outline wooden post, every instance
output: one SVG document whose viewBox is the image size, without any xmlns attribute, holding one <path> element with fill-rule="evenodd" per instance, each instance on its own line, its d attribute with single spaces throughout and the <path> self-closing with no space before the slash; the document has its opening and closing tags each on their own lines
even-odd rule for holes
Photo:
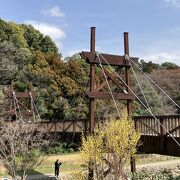
<svg viewBox="0 0 180 180">
<path fill-rule="evenodd" d="M 90 98 L 89 116 L 89 132 L 92 133 L 93 133 L 94 129 L 94 111 L 95 103 L 94 98 Z M 95 83 L 95 69 L 94 64 L 90 63 L 90 92 L 93 91 L 94 91 Z M 91 27 L 91 35 L 90 48 L 90 52 L 96 53 L 95 52 L 95 27 Z M 92 162 L 89 162 L 89 169 L 88 176 L 88 180 L 93 180 L 93 173 Z"/>
<path fill-rule="evenodd" d="M 90 102 L 89 115 L 89 131 L 91 134 L 94 130 L 94 111 L 95 103 L 94 98 L 90 98 Z M 91 63 L 90 66 L 90 91 L 94 91 L 95 83 L 95 69 L 94 64 Z M 91 27 L 91 35 L 90 48 L 90 52 L 96 53 L 95 52 L 95 27 Z"/>
<path fill-rule="evenodd" d="M 130 66 L 126 67 L 125 66 L 125 70 L 126 84 L 129 86 L 125 88 L 127 89 L 126 90 L 128 93 L 129 94 L 131 93 L 129 89 L 130 87 L 131 89 L 130 73 Z M 128 32 L 124 32 L 124 54 L 129 56 L 129 47 Z M 132 118 L 132 100 L 127 100 L 127 107 L 128 117 L 131 118 Z M 135 157 L 131 157 L 130 159 L 131 167 L 131 172 L 134 172 L 132 173 L 136 172 L 136 170 Z M 127 62 L 125 63 L 130 63 L 126 60 Z"/>
<path fill-rule="evenodd" d="M 164 148 L 165 150 L 164 143 L 165 139 L 164 138 L 165 131 L 163 127 L 161 125 L 160 127 L 160 146 L 159 150 L 160 148 L 160 153 L 164 154 Z M 160 122 L 164 127 L 164 118 L 162 117 L 160 117 Z M 169 131 L 169 130 L 168 129 L 168 131 Z"/>
</svg>

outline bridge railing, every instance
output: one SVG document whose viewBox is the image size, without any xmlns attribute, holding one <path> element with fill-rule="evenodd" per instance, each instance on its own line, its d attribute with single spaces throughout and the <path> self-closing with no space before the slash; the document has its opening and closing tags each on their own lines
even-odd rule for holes
<svg viewBox="0 0 180 180">
<path fill-rule="evenodd" d="M 169 133 L 173 136 L 176 137 L 180 137 L 180 115 L 167 115 L 165 116 L 156 116 L 157 119 L 156 119 L 151 116 L 134 116 L 133 118 L 135 122 L 135 126 L 137 130 L 142 134 L 140 135 L 158 136 L 170 136 Z"/>
<path fill-rule="evenodd" d="M 180 115 L 168 115 L 166 116 L 156 116 L 157 120 L 155 119 L 151 116 L 134 116 L 133 119 L 135 122 L 135 126 L 138 132 L 139 131 L 141 134 L 141 135 L 152 136 L 167 136 L 168 138 L 169 134 L 168 135 L 167 130 L 172 136 L 176 137 L 180 137 Z M 82 120 L 62 121 L 57 121 L 47 122 L 47 121 L 39 123 L 39 128 L 41 128 L 43 130 L 53 132 L 81 132 L 85 130 L 88 126 L 88 122 L 84 119 L 80 119 Z M 160 125 L 161 123 L 162 125 L 162 126 Z"/>
</svg>

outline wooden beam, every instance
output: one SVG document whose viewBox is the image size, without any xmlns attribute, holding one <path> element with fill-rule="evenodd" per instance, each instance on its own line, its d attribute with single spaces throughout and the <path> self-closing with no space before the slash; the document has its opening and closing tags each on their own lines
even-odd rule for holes
<svg viewBox="0 0 180 180">
<path fill-rule="evenodd" d="M 103 65 L 107 65 L 107 64 L 103 58 L 101 57 L 103 56 L 106 60 L 110 65 L 123 66 L 123 67 L 130 66 L 125 60 L 125 56 L 114 55 L 108 54 L 101 54 L 103 55 L 99 57 Z M 86 60 L 87 63 L 90 63 L 99 64 L 99 60 L 97 59 L 96 54 L 95 52 L 88 52 L 82 51 L 80 54 L 82 58 Z M 136 63 L 138 62 L 138 58 L 136 57 L 129 57 Z"/>
<path fill-rule="evenodd" d="M 94 90 L 98 92 L 108 83 L 105 81 L 104 81 Z M 109 79 L 109 78 L 108 77 L 108 79 Z"/>
<path fill-rule="evenodd" d="M 151 127 L 145 123 L 141 120 L 139 120 L 140 123 L 151 130 L 152 131 L 156 133 L 156 134 L 160 136 L 161 134 Z M 141 133 L 143 133 L 142 131 Z"/>
<path fill-rule="evenodd" d="M 32 110 L 28 109 L 29 108 L 25 106 L 22 102 L 18 101 L 19 106 L 20 106 L 25 109 L 29 111 L 30 111 Z"/>
<path fill-rule="evenodd" d="M 125 88 L 123 89 L 124 86 L 125 85 L 120 82 L 116 80 L 115 75 L 113 72 L 112 74 L 108 72 L 108 69 L 107 71 L 105 67 L 104 70 L 105 73 L 108 77 L 110 79 L 115 83 L 117 87 L 123 91 L 124 91 Z"/>
<path fill-rule="evenodd" d="M 16 92 L 16 98 L 30 98 L 30 94 L 29 93 L 21 92 Z M 6 93 L 7 95 L 8 96 L 11 98 L 13 97 L 13 92 L 12 91 L 9 91 Z M 35 94 L 32 94 L 33 97 Z"/>
<path fill-rule="evenodd" d="M 11 111 L 7 111 L 2 114 L 7 115 L 11 115 L 9 116 L 14 115 L 15 115 L 15 111 L 13 110 Z M 32 116 L 34 114 L 31 112 L 23 112 L 23 115 Z"/>
<path fill-rule="evenodd" d="M 180 129 L 180 125 L 178 125 L 178 126 L 169 131 L 168 133 L 164 134 L 164 136 L 166 136 L 173 133 L 174 132 L 179 129 Z"/>
<path fill-rule="evenodd" d="M 89 91 L 85 93 L 87 94 L 89 98 L 100 99 L 112 99 L 111 93 L 107 92 L 92 92 Z M 121 100 L 129 100 L 133 99 L 133 95 L 132 94 L 118 93 L 113 93 L 114 99 Z"/>
</svg>

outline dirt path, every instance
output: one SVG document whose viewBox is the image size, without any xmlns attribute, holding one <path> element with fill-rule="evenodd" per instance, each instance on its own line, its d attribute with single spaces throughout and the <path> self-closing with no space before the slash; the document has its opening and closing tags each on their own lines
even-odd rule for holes
<svg viewBox="0 0 180 180">
<path fill-rule="evenodd" d="M 31 175 L 27 177 L 27 180 L 59 180 L 63 179 L 64 180 L 68 180 L 67 175 L 65 174 L 60 174 L 59 178 L 53 177 L 55 176 L 51 174 L 47 174 L 45 175 Z"/>
<path fill-rule="evenodd" d="M 145 164 L 141 164 L 137 165 L 137 169 L 139 169 L 139 170 L 143 168 L 148 168 L 148 169 L 150 168 L 154 169 L 155 167 L 155 169 L 170 168 L 170 169 L 175 168 L 178 166 L 180 167 L 180 159 L 176 160 L 174 160 L 162 161 L 150 163 Z"/>
</svg>

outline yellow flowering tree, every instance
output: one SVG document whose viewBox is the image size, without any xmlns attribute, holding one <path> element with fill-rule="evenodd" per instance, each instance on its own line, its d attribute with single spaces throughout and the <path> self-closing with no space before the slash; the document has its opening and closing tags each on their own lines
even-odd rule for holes
<svg viewBox="0 0 180 180">
<path fill-rule="evenodd" d="M 124 166 L 127 162 L 131 156 L 133 156 L 136 152 L 137 146 L 140 136 L 140 134 L 135 130 L 134 125 L 132 120 L 128 120 L 126 116 L 121 119 L 117 120 L 112 119 L 103 123 L 99 124 L 95 129 L 94 134 L 85 136 L 84 134 L 82 137 L 82 145 L 80 149 L 81 154 L 82 158 L 82 165 L 88 169 L 93 171 L 94 179 L 100 180 L 105 178 L 109 178 L 117 180 L 120 179 L 127 179 L 127 178 L 124 172 Z"/>
</svg>

